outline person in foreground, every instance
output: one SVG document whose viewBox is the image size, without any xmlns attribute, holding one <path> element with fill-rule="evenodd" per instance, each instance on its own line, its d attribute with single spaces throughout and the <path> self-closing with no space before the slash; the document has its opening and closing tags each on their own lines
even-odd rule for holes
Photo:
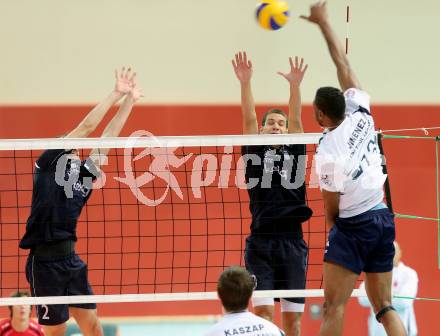
<svg viewBox="0 0 440 336">
<path fill-rule="evenodd" d="M 10 318 L 0 321 L 0 336 L 43 336 L 44 334 L 43 328 L 35 321 L 31 319 L 32 309 L 30 305 L 21 304 L 22 305 L 9 306 L 10 314 Z M 31 295 L 28 292 L 20 291 L 16 291 L 10 297 L 27 297 Z"/>
<path fill-rule="evenodd" d="M 208 336 L 218 336 L 239 335 L 243 334 L 249 336 L 282 336 L 286 334 L 271 322 L 248 311 L 248 307 L 255 285 L 255 278 L 250 273 L 240 266 L 231 266 L 224 270 L 220 276 L 217 285 L 217 293 L 223 307 L 224 316 L 212 327 L 203 335 Z"/>
<path fill-rule="evenodd" d="M 398 296 L 410 298 L 416 297 L 418 289 L 418 276 L 416 271 L 403 263 L 401 260 L 402 252 L 399 245 L 395 240 L 394 244 L 395 250 L 395 254 L 393 262 L 392 287 L 392 294 Z M 414 308 L 414 300 L 412 299 L 393 298 L 392 303 L 403 323 L 408 336 L 417 336 L 418 332 Z M 360 297 L 358 299 L 361 306 L 371 308 L 371 313 L 368 320 L 368 324 L 369 336 L 378 336 L 387 335 L 382 325 L 376 321 L 375 314 L 367 297 Z M 360 289 L 365 289 L 365 282 L 361 282 Z"/>
<path fill-rule="evenodd" d="M 350 65 L 342 45 L 329 23 L 326 2 L 322 1 L 311 7 L 310 15 L 301 17 L 316 24 L 321 30 L 336 68 L 341 90 L 331 87 L 322 87 L 317 90 L 313 105 L 317 121 L 325 130 L 316 154 L 316 165 L 325 208 L 325 217 L 330 229 L 324 257 L 324 268 L 323 272 L 325 301 L 323 322 L 320 331 L 320 335 L 335 336 L 342 335 L 345 306 L 362 270 L 366 273 L 366 291 L 374 309 L 377 320 L 382 323 L 388 335 L 396 336 L 407 335 L 391 301 L 391 286 L 394 252 L 395 228 L 393 215 L 383 203 L 383 184 L 386 179 L 381 166 L 382 161 L 378 147 L 374 123 L 370 110 L 370 97 L 361 86 Z"/>
<path fill-rule="evenodd" d="M 93 188 L 93 183 L 99 175 L 99 166 L 109 149 L 93 149 L 86 160 L 81 161 L 76 149 L 52 149 L 44 151 L 35 163 L 34 178 L 31 212 L 27 222 L 25 233 L 20 243 L 20 248 L 30 250 L 26 266 L 26 276 L 31 288 L 31 296 L 93 295 L 88 279 L 87 266 L 75 252 L 76 232 L 77 221 L 83 208 L 89 199 Z M 94 131 L 112 105 L 125 97 L 117 112 L 104 129 L 102 137 L 114 137 L 119 135 L 132 110 L 133 105 L 143 95 L 136 83 L 135 74 L 129 69 L 122 68 L 121 72 L 116 72 L 116 84 L 114 90 L 83 119 L 65 138 L 85 138 Z M 103 332 L 97 314 L 96 303 L 84 304 L 37 305 L 38 322 L 43 325 L 46 335 L 53 336 L 64 335 L 66 330 L 66 322 L 71 314 L 77 322 L 83 334 L 89 336 L 101 336 Z"/>
<path fill-rule="evenodd" d="M 313 211 L 306 205 L 305 170 L 306 145 L 296 144 L 294 145 L 264 146 L 242 146 L 242 154 L 246 161 L 245 175 L 250 201 L 250 210 L 252 215 L 251 232 L 246 241 L 245 256 L 246 269 L 257 278 L 257 290 L 274 290 L 305 289 L 308 248 L 303 239 L 302 223 L 311 217 Z M 245 53 L 239 52 L 232 62 L 234 71 L 241 87 L 241 102 L 243 121 L 243 134 L 273 134 L 302 133 L 300 86 L 307 68 L 303 60 L 297 57 L 289 59 L 290 71 L 286 73 L 278 72 L 289 84 L 289 117 L 280 109 L 271 109 L 265 113 L 262 119 L 262 125 L 259 129 L 251 87 L 251 80 L 253 72 L 252 64 Z M 305 298 L 280 298 L 282 326 L 288 336 L 300 336 L 300 319 L 304 308 Z M 274 319 L 274 298 L 252 298 L 255 314 L 270 321 Z M 259 182 L 251 187 L 251 180 Z"/>
</svg>

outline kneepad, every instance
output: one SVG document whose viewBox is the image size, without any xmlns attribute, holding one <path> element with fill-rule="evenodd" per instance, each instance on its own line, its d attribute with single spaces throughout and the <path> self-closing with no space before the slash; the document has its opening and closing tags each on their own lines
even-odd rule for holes
<svg viewBox="0 0 440 336">
<path fill-rule="evenodd" d="M 381 318 L 388 312 L 392 310 L 395 311 L 395 308 L 391 305 L 389 305 L 380 310 L 376 315 L 376 319 L 380 324 L 381 322 Z"/>
</svg>

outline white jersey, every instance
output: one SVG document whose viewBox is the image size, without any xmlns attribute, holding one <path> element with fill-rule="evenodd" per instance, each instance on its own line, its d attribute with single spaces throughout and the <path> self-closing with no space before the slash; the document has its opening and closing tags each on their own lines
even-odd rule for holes
<svg viewBox="0 0 440 336">
<path fill-rule="evenodd" d="M 416 297 L 418 289 L 418 277 L 416 271 L 400 262 L 397 267 L 393 267 L 392 280 L 392 294 L 397 296 L 412 297 Z M 392 303 L 404 325 L 405 329 L 407 332 L 408 336 L 416 336 L 418 331 L 416 321 L 414 309 L 414 300 L 393 298 Z M 386 336 L 385 330 L 381 324 L 377 322 L 372 308 L 368 322 L 369 336 Z M 367 297 L 359 297 L 359 303 L 365 307 L 371 307 L 370 303 Z M 365 282 L 361 282 L 360 289 L 365 289 Z"/>
<path fill-rule="evenodd" d="M 251 336 L 284 336 L 285 334 L 274 324 L 250 312 L 246 311 L 245 312 L 233 313 L 227 313 L 212 327 L 203 336 L 234 336 L 238 335 Z"/>
<path fill-rule="evenodd" d="M 370 113 L 370 96 L 362 90 L 351 88 L 344 93 L 346 104 L 345 119 L 340 125 L 331 131 L 325 130 L 317 150 L 316 159 L 316 167 L 319 178 L 320 188 L 332 192 L 340 192 L 339 216 L 343 218 L 352 217 L 365 212 L 377 205 L 383 200 L 383 184 L 387 177 L 382 171 L 382 158 L 378 147 L 373 118 Z"/>
</svg>

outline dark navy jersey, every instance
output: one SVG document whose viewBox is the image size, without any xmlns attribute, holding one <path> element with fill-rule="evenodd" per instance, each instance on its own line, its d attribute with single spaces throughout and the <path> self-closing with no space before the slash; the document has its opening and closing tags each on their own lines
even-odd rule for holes
<svg viewBox="0 0 440 336">
<path fill-rule="evenodd" d="M 250 210 L 252 215 L 251 234 L 289 234 L 293 237 L 302 237 L 301 223 L 309 219 L 313 212 L 306 204 L 305 171 L 305 160 L 300 157 L 306 155 L 306 145 L 284 145 L 277 147 L 261 146 L 242 146 L 242 153 L 246 162 L 245 176 L 250 200 Z M 256 160 L 252 161 L 253 156 Z"/>
<path fill-rule="evenodd" d="M 76 241 L 76 225 L 82 209 L 89 198 L 92 190 L 92 183 L 98 175 L 98 170 L 90 158 L 82 162 L 69 154 L 73 151 L 60 149 L 44 151 L 35 164 L 31 212 L 27 222 L 25 234 L 20 243 L 21 248 L 28 249 L 40 244 L 55 241 L 70 239 Z"/>
</svg>

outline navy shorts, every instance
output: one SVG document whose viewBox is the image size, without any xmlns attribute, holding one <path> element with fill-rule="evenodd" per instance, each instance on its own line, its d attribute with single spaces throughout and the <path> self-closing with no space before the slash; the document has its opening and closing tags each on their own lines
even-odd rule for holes
<svg viewBox="0 0 440 336">
<path fill-rule="evenodd" d="M 88 281 L 87 272 L 87 266 L 76 254 L 60 257 L 42 257 L 29 254 L 26 266 L 26 276 L 31 288 L 32 296 L 40 297 L 45 296 L 89 295 L 93 295 L 91 287 Z M 96 304 L 92 303 L 89 304 L 50 305 L 37 305 L 37 314 L 39 323 L 43 325 L 57 325 L 66 322 L 69 318 L 68 306 L 87 309 L 96 309 Z"/>
<path fill-rule="evenodd" d="M 393 267 L 395 231 L 394 216 L 387 208 L 376 210 L 371 210 L 357 216 L 346 218 L 337 218 L 334 227 L 330 230 L 324 258 L 324 261 L 334 263 L 344 267 L 358 274 L 362 272 L 380 273 L 392 271 Z"/>
<path fill-rule="evenodd" d="M 246 269 L 252 274 L 256 276 L 257 282 L 256 290 L 301 290 L 305 289 L 308 248 L 303 239 L 296 239 L 274 236 L 251 236 L 246 239 L 245 260 Z M 303 304 L 305 303 L 305 298 L 284 298 L 288 301 Z"/>
</svg>

